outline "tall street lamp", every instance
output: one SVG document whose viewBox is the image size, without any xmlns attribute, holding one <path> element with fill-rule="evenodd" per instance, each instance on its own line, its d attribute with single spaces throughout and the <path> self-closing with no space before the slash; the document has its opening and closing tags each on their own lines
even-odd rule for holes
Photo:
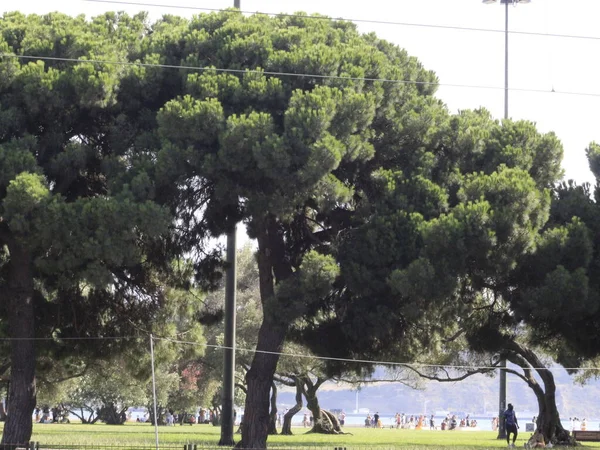
<svg viewBox="0 0 600 450">
<path fill-rule="evenodd" d="M 508 119 L 508 91 L 509 87 L 508 78 L 508 64 L 509 60 L 508 45 L 508 29 L 509 5 L 513 5 L 529 3 L 532 0 L 500 0 L 501 4 L 504 4 L 505 10 L 505 32 L 504 77 L 504 119 Z M 498 439 L 506 439 L 506 431 L 505 424 L 503 420 L 503 414 L 506 407 L 506 360 L 503 359 L 499 368 L 500 369 L 499 404 Z M 497 0 L 483 0 L 483 4 L 490 4 L 497 3 Z"/>
<path fill-rule="evenodd" d="M 508 27 L 509 9 L 509 5 L 514 5 L 521 4 L 530 3 L 531 0 L 500 0 L 500 3 L 505 5 L 505 59 L 504 70 L 505 74 L 504 93 L 504 118 L 507 119 L 508 117 Z M 497 3 L 499 0 L 483 0 L 483 4 L 490 4 Z"/>
<path fill-rule="evenodd" d="M 236 236 L 237 226 L 234 224 L 232 229 L 227 232 L 227 248 L 226 255 L 228 266 L 226 270 L 225 309 L 225 321 L 223 379 L 222 392 L 221 431 L 221 437 L 218 445 L 232 447 L 235 443 L 233 438 L 234 418 L 234 386 L 235 364 L 236 317 L 236 300 L 237 278 L 236 256 L 237 250 Z M 241 0 L 234 0 L 234 8 L 241 9 Z"/>
</svg>

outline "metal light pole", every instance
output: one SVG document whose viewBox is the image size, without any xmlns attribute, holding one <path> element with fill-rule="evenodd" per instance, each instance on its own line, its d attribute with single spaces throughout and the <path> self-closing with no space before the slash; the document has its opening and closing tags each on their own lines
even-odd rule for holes
<svg viewBox="0 0 600 450">
<path fill-rule="evenodd" d="M 531 0 L 500 0 L 501 4 L 504 4 L 505 10 L 505 26 L 504 33 L 505 37 L 504 72 L 504 118 L 507 119 L 508 117 L 508 90 L 509 86 L 508 79 L 508 64 L 509 60 L 508 53 L 509 48 L 508 45 L 508 29 L 509 9 L 509 5 L 514 5 L 521 4 L 530 3 Z M 483 0 L 483 4 L 490 4 L 497 3 L 499 0 Z"/>
<path fill-rule="evenodd" d="M 228 267 L 226 273 L 225 312 L 224 359 L 224 366 L 222 396 L 221 429 L 221 437 L 218 445 L 227 446 L 234 446 L 233 434 L 234 422 L 233 407 L 235 360 L 236 311 L 236 283 L 237 279 L 236 268 L 236 226 L 227 234 L 227 259 Z"/>
<path fill-rule="evenodd" d="M 236 238 L 236 225 L 227 233 L 227 259 L 228 267 L 226 273 L 225 312 L 224 358 L 223 373 L 221 425 L 221 437 L 218 445 L 223 446 L 232 446 L 235 444 L 233 439 L 234 417 L 234 407 L 233 403 L 234 393 L 235 355 L 236 313 L 236 288 L 237 280 L 236 255 L 237 251 Z M 241 0 L 234 0 L 234 8 L 240 9 L 240 4 Z"/>
<path fill-rule="evenodd" d="M 498 430 L 498 434 L 497 439 L 506 439 L 506 429 L 505 422 L 503 419 L 503 415 L 506 408 L 506 371 L 505 371 L 507 364 L 506 359 L 502 359 L 501 363 L 499 367 L 500 372 L 499 387 L 499 401 Z"/>
<path fill-rule="evenodd" d="M 233 403 L 234 393 L 235 355 L 236 313 L 236 288 L 237 280 L 236 255 L 237 251 L 236 238 L 236 225 L 227 233 L 227 259 L 228 267 L 226 273 L 225 313 L 224 357 L 221 414 L 221 436 L 218 446 L 233 446 L 235 443 L 233 438 L 234 418 L 234 407 Z M 240 9 L 240 4 L 241 0 L 234 0 L 234 7 Z"/>
<path fill-rule="evenodd" d="M 159 450 L 158 420 L 157 412 L 156 389 L 155 365 L 154 354 L 153 335 L 150 333 L 150 341 L 151 363 L 152 382 L 153 402 L 153 412 L 155 435 L 155 442 L 156 450 Z"/>
<path fill-rule="evenodd" d="M 508 119 L 508 92 L 509 88 L 508 75 L 509 52 L 508 39 L 508 29 L 509 5 L 516 5 L 519 3 L 528 3 L 532 0 L 501 0 L 501 2 L 505 7 L 505 28 L 504 33 L 505 41 L 504 64 L 504 119 Z M 499 397 L 498 434 L 497 439 L 506 439 L 506 430 L 503 418 L 503 414 L 506 408 L 506 361 L 504 358 L 499 367 L 500 372 L 499 387 Z M 483 0 L 483 4 L 488 4 L 497 3 L 497 0 Z"/>
</svg>

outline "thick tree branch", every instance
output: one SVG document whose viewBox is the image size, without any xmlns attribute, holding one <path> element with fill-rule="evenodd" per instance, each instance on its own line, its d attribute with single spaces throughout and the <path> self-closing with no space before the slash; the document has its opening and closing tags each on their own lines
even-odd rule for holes
<svg viewBox="0 0 600 450">
<path fill-rule="evenodd" d="M 314 384 L 314 388 L 313 388 L 315 391 L 319 389 L 322 384 L 329 380 L 329 378 L 327 378 L 317 377 L 317 381 Z"/>
<path fill-rule="evenodd" d="M 287 374 L 282 375 L 274 374 L 274 380 L 282 384 L 287 386 L 292 387 L 296 386 L 296 379 L 293 375 Z"/>
<path fill-rule="evenodd" d="M 453 342 L 465 333 L 465 330 L 461 328 L 462 329 L 460 329 L 452 335 L 446 338 L 442 339 L 442 342 L 447 343 Z"/>
<path fill-rule="evenodd" d="M 478 374 L 483 374 L 488 373 L 494 371 L 499 363 L 493 363 L 492 366 L 484 368 L 477 368 L 472 370 L 468 370 L 463 374 L 459 376 L 451 376 L 446 369 L 442 369 L 446 374 L 446 378 L 442 378 L 437 375 L 429 375 L 422 372 L 416 368 L 410 365 L 404 366 L 411 370 L 424 379 L 441 382 L 452 382 L 461 381 L 473 375 Z"/>
<path fill-rule="evenodd" d="M 516 376 L 522 380 L 529 385 L 529 381 L 527 377 L 523 374 L 513 369 L 507 368 L 506 369 L 502 369 L 507 373 L 509 373 Z"/>
<path fill-rule="evenodd" d="M 535 370 L 543 381 L 545 385 L 554 385 L 554 377 L 550 371 L 536 354 L 529 348 L 513 340 L 510 340 L 508 348 L 525 360 L 529 366 L 529 370 Z M 535 380 L 532 375 L 531 378 Z"/>
</svg>

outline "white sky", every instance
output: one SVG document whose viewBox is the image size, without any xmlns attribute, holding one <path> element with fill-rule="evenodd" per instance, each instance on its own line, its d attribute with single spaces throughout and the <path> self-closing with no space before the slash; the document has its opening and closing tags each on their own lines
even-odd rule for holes
<svg viewBox="0 0 600 450">
<path fill-rule="evenodd" d="M 513 34 L 509 35 L 509 84 L 511 88 L 545 90 L 545 93 L 511 91 L 509 95 L 509 116 L 515 119 L 526 119 L 536 122 L 540 131 L 555 131 L 565 147 L 564 167 L 567 177 L 582 182 L 593 181 L 585 156 L 585 148 L 592 140 L 600 141 L 600 57 L 600 31 L 596 28 L 600 15 L 600 0 L 533 0 L 529 3 L 509 8 L 509 31 L 519 31 L 586 36 L 596 39 L 581 39 Z M 449 107 L 452 112 L 482 106 L 490 110 L 496 118 L 504 117 L 504 33 L 440 29 L 413 26 L 358 23 L 360 31 L 374 31 L 380 36 L 405 48 L 428 68 L 437 72 L 441 85 L 437 94 Z M 241 0 L 242 10 L 277 13 L 316 12 L 338 18 L 372 20 L 504 30 L 504 4 L 485 5 L 479 0 L 377 0 L 362 1 L 322 0 Z M 44 13 L 57 10 L 71 15 L 84 14 L 91 16 L 107 11 L 122 10 L 131 13 L 146 9 L 154 19 L 165 13 L 189 16 L 203 11 L 169 8 L 165 4 L 201 8 L 226 8 L 234 5 L 232 0 L 131 0 L 142 3 L 162 3 L 162 6 L 136 6 L 114 3 L 97 3 L 80 0 L 23 0 L 13 3 L 2 0 L 0 11 L 19 10 L 25 13 Z M 480 89 L 443 86 L 445 84 L 494 86 L 501 89 Z M 589 93 L 593 96 L 559 94 L 563 91 Z"/>
</svg>

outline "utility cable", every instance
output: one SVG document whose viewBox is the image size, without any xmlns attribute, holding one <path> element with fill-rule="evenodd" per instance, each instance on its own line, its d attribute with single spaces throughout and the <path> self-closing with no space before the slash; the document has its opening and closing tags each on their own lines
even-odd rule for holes
<svg viewBox="0 0 600 450">
<path fill-rule="evenodd" d="M 484 366 L 441 364 L 434 364 L 414 362 L 380 361 L 371 360 L 309 355 L 294 353 L 280 352 L 241 348 L 236 346 L 234 347 L 227 347 L 222 345 L 200 344 L 195 342 L 166 338 L 156 338 L 156 340 L 161 340 L 186 345 L 193 345 L 219 349 L 233 349 L 231 350 L 247 353 L 257 353 L 305 359 L 313 359 L 327 361 L 355 363 L 377 365 L 431 368 L 439 368 L 481 370 L 488 370 L 503 369 L 499 366 Z M 560 367 L 529 367 L 526 369 L 535 370 L 547 370 L 551 371 L 556 370 L 600 370 L 600 367 Z"/>
<path fill-rule="evenodd" d="M 446 83 L 442 83 L 413 80 L 401 80 L 380 78 L 358 77 L 351 77 L 335 75 L 327 75 L 304 73 L 297 73 L 273 71 L 267 71 L 251 69 L 234 69 L 191 66 L 182 65 L 182 66 L 163 64 L 147 63 L 123 61 L 115 61 L 96 59 L 81 59 L 45 56 L 23 55 L 19 55 L 8 53 L 0 53 L 0 57 L 28 60 L 39 60 L 61 62 L 85 63 L 129 66 L 150 68 L 181 69 L 185 70 L 243 74 L 248 73 L 252 73 L 261 75 L 280 76 L 299 77 L 323 79 L 332 79 L 354 81 L 364 81 L 429 86 L 435 86 L 457 88 L 464 88 L 488 90 L 503 90 L 506 88 L 500 86 Z M 508 90 L 514 92 L 523 92 L 549 94 L 547 93 L 575 96 L 600 97 L 600 93 L 596 93 L 528 88 L 509 88 Z"/>
<path fill-rule="evenodd" d="M 212 8 L 177 5 L 137 2 L 122 0 L 80 0 L 86 2 L 95 3 L 125 5 L 190 10 L 210 12 L 223 12 L 264 15 L 276 17 L 305 18 L 319 20 L 337 20 L 355 23 L 361 23 L 424 28 L 443 29 L 459 31 L 498 33 L 504 34 L 506 30 L 484 28 L 444 25 L 420 23 L 401 22 L 381 20 L 358 19 L 352 18 L 318 16 L 283 13 L 262 12 L 258 11 L 240 10 Z M 509 29 L 508 34 L 531 36 L 591 40 L 600 41 L 600 36 L 590 36 L 541 32 L 521 31 L 510 31 Z"/>
<path fill-rule="evenodd" d="M 165 337 L 152 336 L 155 341 L 162 341 L 174 344 L 188 345 L 221 350 L 230 349 L 238 352 L 251 353 L 257 353 L 302 359 L 307 359 L 377 365 L 390 366 L 433 368 L 442 368 L 468 370 L 489 370 L 502 369 L 498 366 L 481 366 L 450 364 L 437 364 L 414 362 L 382 361 L 365 359 L 359 359 L 335 357 L 330 357 L 297 353 L 281 352 L 251 349 L 236 346 L 230 347 L 225 345 L 201 343 Z M 89 336 L 87 337 L 46 337 L 24 338 L 14 338 L 6 337 L 0 338 L 0 342 L 25 341 L 66 341 L 99 340 L 139 340 L 144 336 Z M 600 367 L 564 367 L 530 367 L 527 369 L 536 370 L 600 370 Z"/>
<path fill-rule="evenodd" d="M 126 340 L 139 339 L 144 336 L 90 336 L 86 337 L 81 336 L 77 337 L 19 337 L 21 338 L 4 337 L 0 338 L 0 342 L 23 341 L 54 341 L 58 342 L 63 341 L 91 340 Z"/>
</svg>

